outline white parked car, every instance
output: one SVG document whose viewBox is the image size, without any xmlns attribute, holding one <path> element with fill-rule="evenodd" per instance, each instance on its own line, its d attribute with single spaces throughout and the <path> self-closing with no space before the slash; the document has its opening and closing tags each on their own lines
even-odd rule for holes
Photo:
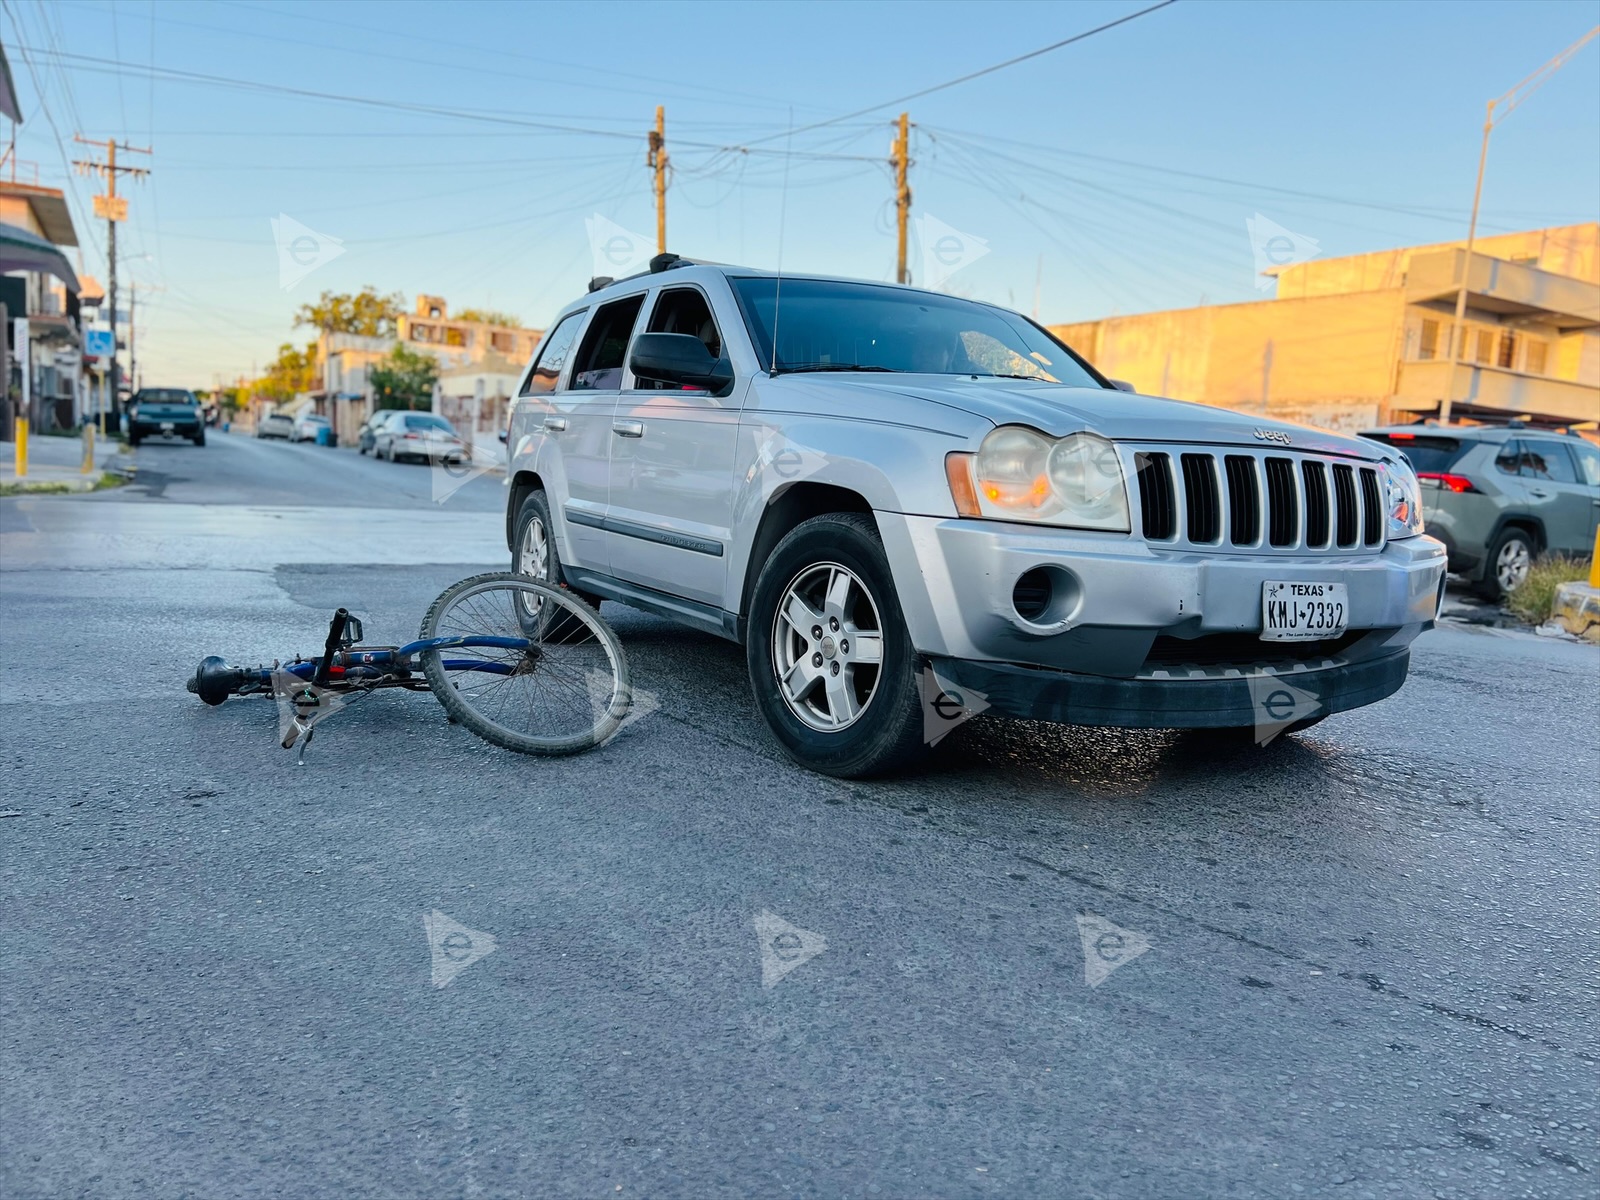
<svg viewBox="0 0 1600 1200">
<path fill-rule="evenodd" d="M 1037 323 L 997 306 L 886 284 L 767 274 L 659 256 L 644 275 L 601 285 L 558 315 L 525 373 L 510 425 L 507 535 L 515 570 L 742 642 L 757 703 L 779 743 L 803 766 L 847 777 L 903 766 L 965 710 L 1096 726 L 1296 729 L 1395 693 L 1407 677 L 1410 642 L 1433 622 L 1444 586 L 1444 546 L 1423 534 L 1417 477 L 1397 452 L 1375 442 L 1200 405 L 1137 395 L 1105 378 Z"/>
<path fill-rule="evenodd" d="M 295 418 L 289 440 L 293 442 L 309 441 L 316 442 L 320 430 L 332 428 L 328 418 L 312 413 L 305 413 Z"/>
<path fill-rule="evenodd" d="M 261 439 L 281 438 L 287 440 L 292 440 L 294 428 L 294 420 L 289 415 L 281 413 L 267 413 L 259 419 L 254 436 Z"/>
<path fill-rule="evenodd" d="M 431 412 L 396 411 L 374 431 L 374 454 L 393 462 L 403 459 L 433 462 L 461 463 L 468 453 L 466 445 L 447 420 Z"/>
</svg>

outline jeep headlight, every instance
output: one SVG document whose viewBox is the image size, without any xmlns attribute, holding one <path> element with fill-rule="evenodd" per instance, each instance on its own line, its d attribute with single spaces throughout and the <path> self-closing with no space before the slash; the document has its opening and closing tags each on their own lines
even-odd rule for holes
<svg viewBox="0 0 1600 1200">
<path fill-rule="evenodd" d="M 1417 476 L 1408 462 L 1401 460 L 1388 460 L 1380 470 L 1385 490 L 1388 540 L 1397 540 L 1418 535 L 1424 531 L 1420 486 Z"/>
<path fill-rule="evenodd" d="M 988 433 L 976 454 L 952 454 L 947 457 L 947 474 L 957 508 L 961 515 L 1127 533 L 1131 529 L 1126 487 L 1121 463 L 1111 442 L 1094 434 L 1078 433 L 1057 440 L 1021 426 L 1002 426 Z"/>
</svg>

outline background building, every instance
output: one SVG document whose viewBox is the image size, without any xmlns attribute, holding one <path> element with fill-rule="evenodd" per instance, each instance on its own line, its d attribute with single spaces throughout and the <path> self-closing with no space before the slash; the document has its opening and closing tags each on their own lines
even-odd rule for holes
<svg viewBox="0 0 1600 1200">
<path fill-rule="evenodd" d="M 1600 222 L 1482 238 L 1476 241 L 1469 272 L 1463 242 L 1398 249 L 1334 259 L 1314 259 L 1278 269 L 1276 299 L 1143 314 L 1052 326 L 1053 331 L 1107 375 L 1130 382 L 1140 391 L 1343 430 L 1436 416 L 1448 390 L 1455 418 L 1488 421 L 1522 418 L 1538 425 L 1600 424 Z M 1464 273 L 1469 294 L 1464 327 L 1451 337 L 1457 293 Z"/>
</svg>

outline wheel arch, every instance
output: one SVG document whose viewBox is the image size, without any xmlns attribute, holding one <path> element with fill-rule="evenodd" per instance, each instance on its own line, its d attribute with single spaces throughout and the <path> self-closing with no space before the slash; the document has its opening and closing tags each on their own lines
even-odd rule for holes
<svg viewBox="0 0 1600 1200">
<path fill-rule="evenodd" d="M 1486 564 L 1489 556 L 1487 552 L 1508 528 L 1515 528 L 1531 534 L 1534 540 L 1536 553 L 1542 553 L 1549 547 L 1542 519 L 1529 513 L 1513 512 L 1500 516 L 1492 530 L 1486 545 Z"/>
<path fill-rule="evenodd" d="M 506 515 L 506 541 L 508 551 L 515 552 L 516 521 L 523 503 L 530 494 L 539 490 L 546 490 L 544 481 L 537 472 L 530 470 L 520 470 L 514 474 L 510 482 Z"/>
<path fill-rule="evenodd" d="M 750 601 L 762 566 L 785 535 L 806 520 L 829 513 L 848 512 L 863 514 L 877 526 L 872 507 L 861 493 L 842 486 L 808 481 L 794 484 L 772 498 L 763 510 L 744 569 L 739 606 L 739 641 L 743 642 Z"/>
</svg>

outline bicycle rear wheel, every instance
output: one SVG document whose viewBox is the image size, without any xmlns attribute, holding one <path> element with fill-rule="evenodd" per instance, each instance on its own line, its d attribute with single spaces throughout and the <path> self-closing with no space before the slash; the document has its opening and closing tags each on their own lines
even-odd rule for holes
<svg viewBox="0 0 1600 1200">
<path fill-rule="evenodd" d="M 436 599 L 421 623 L 420 638 L 488 638 L 525 640 L 526 646 L 424 649 L 418 657 L 432 691 L 456 720 L 492 744 L 523 753 L 552 756 L 576 753 L 598 745 L 616 732 L 632 701 L 626 658 L 615 634 L 590 607 L 568 592 L 514 573 L 491 573 L 468 578 L 450 587 Z"/>
</svg>

